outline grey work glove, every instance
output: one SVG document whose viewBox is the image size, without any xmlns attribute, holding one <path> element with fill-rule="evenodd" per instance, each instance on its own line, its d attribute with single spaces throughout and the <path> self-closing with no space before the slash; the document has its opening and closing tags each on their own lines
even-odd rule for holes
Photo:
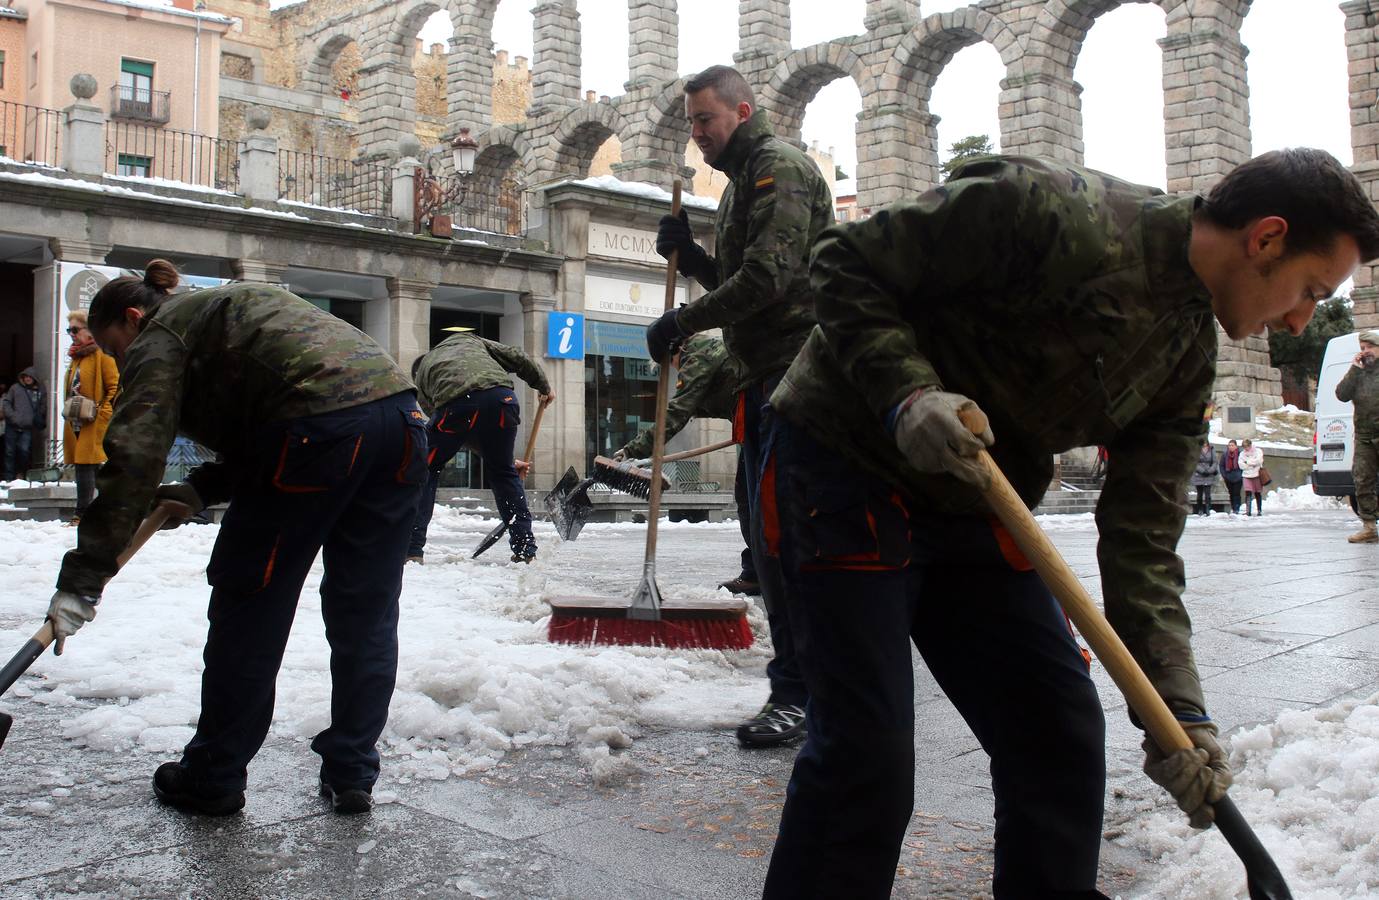
<svg viewBox="0 0 1379 900">
<path fill-rule="evenodd" d="M 170 514 L 162 528 L 167 529 L 178 527 L 203 510 L 205 505 L 195 488 L 189 483 L 162 484 L 155 490 L 155 506 L 165 506 Z"/>
<path fill-rule="evenodd" d="M 627 458 L 627 451 L 625 447 L 615 451 L 611 458 L 615 461 L 620 462 Z"/>
<path fill-rule="evenodd" d="M 1233 779 L 1226 755 L 1217 740 L 1218 730 L 1214 722 L 1207 721 L 1198 723 L 1181 723 L 1195 747 L 1190 750 L 1178 750 L 1166 757 L 1151 737 L 1146 736 L 1142 746 L 1146 754 L 1143 769 L 1150 778 L 1169 792 L 1189 818 L 1189 824 L 1196 829 L 1207 829 L 1214 821 L 1214 804 L 1225 795 Z"/>
<path fill-rule="evenodd" d="M 92 620 L 96 614 L 96 600 L 59 590 L 52 596 L 46 617 L 52 621 L 55 636 L 54 643 L 54 655 L 62 655 L 65 639 L 74 634 L 86 623 Z"/>
<path fill-rule="evenodd" d="M 976 435 L 958 418 L 959 411 L 970 410 L 980 414 L 977 404 L 965 396 L 936 389 L 920 389 L 905 400 L 894 425 L 894 435 L 898 447 L 916 469 L 926 473 L 946 472 L 984 491 L 990 487 L 990 474 L 977 458 L 978 452 L 995 441 L 989 426 Z"/>
</svg>

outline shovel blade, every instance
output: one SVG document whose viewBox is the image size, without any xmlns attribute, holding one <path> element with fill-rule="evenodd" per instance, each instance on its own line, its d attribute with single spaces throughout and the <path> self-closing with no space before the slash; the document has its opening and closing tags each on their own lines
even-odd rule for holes
<svg viewBox="0 0 1379 900">
<path fill-rule="evenodd" d="M 509 525 L 508 521 L 503 521 L 487 535 L 482 540 L 471 555 L 471 559 L 476 558 L 494 545 L 508 529 Z"/>
<path fill-rule="evenodd" d="M 593 506 L 587 495 L 588 487 L 592 483 L 591 479 L 580 480 L 574 468 L 570 467 L 552 491 L 545 496 L 545 506 L 558 535 L 565 541 L 574 540 L 591 514 Z"/>
<path fill-rule="evenodd" d="M 13 718 L 9 715 L 4 713 L 0 713 L 0 748 L 2 748 L 13 723 Z"/>
</svg>

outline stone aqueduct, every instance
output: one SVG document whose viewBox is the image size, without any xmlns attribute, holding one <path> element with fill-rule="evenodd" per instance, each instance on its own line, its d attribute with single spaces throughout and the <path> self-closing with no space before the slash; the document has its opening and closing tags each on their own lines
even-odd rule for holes
<svg viewBox="0 0 1379 900">
<path fill-rule="evenodd" d="M 677 76 L 678 0 L 628 0 L 629 76 L 623 95 L 590 103 L 580 93 L 580 23 L 576 0 L 546 0 L 533 7 L 532 105 L 522 125 L 491 124 L 492 22 L 497 0 L 369 0 L 351 12 L 308 26 L 298 33 L 303 87 L 327 91 L 333 59 L 350 40 L 359 45 L 357 150 L 364 155 L 397 155 L 399 135 L 413 134 L 416 118 L 411 51 L 420 28 L 433 13 L 444 9 L 455 26 L 447 61 L 448 131 L 468 126 L 481 142 L 480 172 L 496 175 L 516 165 L 528 185 L 562 174 L 586 174 L 594 152 L 612 134 L 623 145 L 618 177 L 668 186 L 684 169 L 688 129 L 682 113 L 682 80 Z M 790 47 L 790 0 L 739 0 L 737 66 L 749 79 L 781 135 L 798 139 L 805 108 L 823 85 L 841 77 L 854 80 L 863 101 L 856 127 L 858 205 L 872 208 L 936 182 L 939 162 L 936 123 L 927 106 L 934 82 L 957 51 L 982 41 L 992 45 L 1006 67 L 998 101 L 1002 149 L 1080 161 L 1083 151 L 1079 85 L 1072 78 L 1080 51 L 1096 17 L 1131 0 L 984 0 L 954 11 L 922 16 L 920 0 L 865 0 L 865 32 L 797 49 Z M 1172 191 L 1200 190 L 1251 154 L 1246 55 L 1239 33 L 1251 0 L 1139 0 L 1156 4 L 1165 12 L 1167 35 L 1161 40 L 1168 189 Z M 1340 5 L 1345 14 L 1355 170 L 1379 197 L 1379 111 L 1376 106 L 1379 0 L 1351 0 Z M 1217 387 L 1254 393 L 1270 375 L 1259 341 L 1222 351 L 1243 381 Z M 1357 319 L 1379 324 L 1372 269 L 1356 276 Z M 680 4 L 692 15 L 693 1 Z"/>
</svg>

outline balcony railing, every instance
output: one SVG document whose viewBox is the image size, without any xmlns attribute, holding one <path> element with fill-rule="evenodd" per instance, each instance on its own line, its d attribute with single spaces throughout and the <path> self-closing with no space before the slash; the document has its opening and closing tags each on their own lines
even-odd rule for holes
<svg viewBox="0 0 1379 900">
<path fill-rule="evenodd" d="M 112 118 L 125 119 L 158 124 L 166 124 L 170 118 L 170 93 L 116 84 L 111 87 L 110 114 Z"/>
<path fill-rule="evenodd" d="M 18 161 L 53 167 L 60 165 L 61 112 L 55 110 L 0 100 L 0 156 Z"/>
<path fill-rule="evenodd" d="M 279 200 L 386 217 L 391 212 L 392 174 L 389 165 L 365 160 L 349 160 L 289 150 L 279 150 Z"/>
<path fill-rule="evenodd" d="M 526 233 L 527 196 L 521 184 L 510 179 L 496 184 L 480 184 L 470 189 L 459 203 L 451 209 L 454 227 L 492 233 L 517 236 Z"/>
<path fill-rule="evenodd" d="M 239 158 L 242 142 L 144 125 L 108 122 L 106 126 L 106 173 L 120 174 L 122 157 L 126 175 L 159 179 L 233 193 L 239 192 Z"/>
</svg>

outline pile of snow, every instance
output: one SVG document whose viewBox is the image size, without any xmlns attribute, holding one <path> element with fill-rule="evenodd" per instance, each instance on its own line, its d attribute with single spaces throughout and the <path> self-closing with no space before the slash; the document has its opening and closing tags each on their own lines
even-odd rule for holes
<svg viewBox="0 0 1379 900">
<path fill-rule="evenodd" d="M 1342 498 L 1319 496 L 1315 492 L 1311 483 L 1294 488 L 1282 488 L 1265 494 L 1265 506 L 1275 510 L 1302 511 L 1342 509 L 1349 509 L 1349 503 Z"/>
<path fill-rule="evenodd" d="M 651 183 L 624 181 L 612 175 L 602 175 L 569 182 L 575 185 L 587 187 L 669 203 L 672 199 L 671 193 Z M 711 210 L 717 209 L 718 202 L 712 198 L 699 197 L 689 193 L 682 193 L 682 205 Z"/>
<path fill-rule="evenodd" d="M 727 728 L 756 710 L 768 692 L 764 675 L 770 644 L 764 617 L 754 605 L 750 617 L 758 642 L 748 651 L 671 650 L 639 647 L 575 648 L 546 642 L 547 596 L 602 593 L 576 580 L 592 563 L 570 564 L 577 545 L 560 544 L 549 525 L 537 523 L 542 552 L 530 568 L 506 562 L 505 541 L 475 562 L 468 554 L 495 522 L 441 507 L 433 520 L 426 565 L 406 567 L 401 605 L 399 677 L 383 742 L 387 778 L 437 778 L 489 768 L 510 750 L 534 746 L 570 747 L 583 758 L 594 779 L 605 780 L 625 771 L 625 758 L 615 753 L 649 727 Z M 63 723 L 65 738 L 100 750 L 174 755 L 192 735 L 197 716 L 209 590 L 203 572 L 219 527 L 194 525 L 159 533 L 107 587 L 97 619 L 69 642 L 64 656 L 43 655 L 31 670 L 43 679 L 21 679 L 14 691 L 39 703 L 72 709 Z M 0 646 L 19 646 L 41 623 L 63 553 L 75 544 L 75 530 L 55 522 L 0 521 L 0 540 L 7 548 L 0 570 Z M 273 733 L 307 741 L 329 723 L 329 652 L 320 618 L 319 560 L 303 591 L 279 679 Z M 660 587 L 688 600 L 715 595 L 708 584 L 669 584 L 662 578 Z M 615 559 L 608 568 L 630 593 L 641 561 L 638 548 L 634 567 Z M 645 527 L 589 525 L 580 541 L 597 540 L 601 531 L 631 535 Z M 669 525 L 662 528 L 738 528 L 728 525 Z"/>
<path fill-rule="evenodd" d="M 1379 696 L 1350 701 L 1325 709 L 1283 712 L 1275 723 L 1238 732 L 1228 743 L 1235 782 L 1229 794 L 1274 859 L 1295 897 L 1322 900 L 1379 897 Z M 1137 817 L 1121 840 L 1157 857 L 1162 878 L 1145 898 L 1248 898 L 1242 864 L 1216 830 L 1195 833 L 1175 809 Z"/>
</svg>

